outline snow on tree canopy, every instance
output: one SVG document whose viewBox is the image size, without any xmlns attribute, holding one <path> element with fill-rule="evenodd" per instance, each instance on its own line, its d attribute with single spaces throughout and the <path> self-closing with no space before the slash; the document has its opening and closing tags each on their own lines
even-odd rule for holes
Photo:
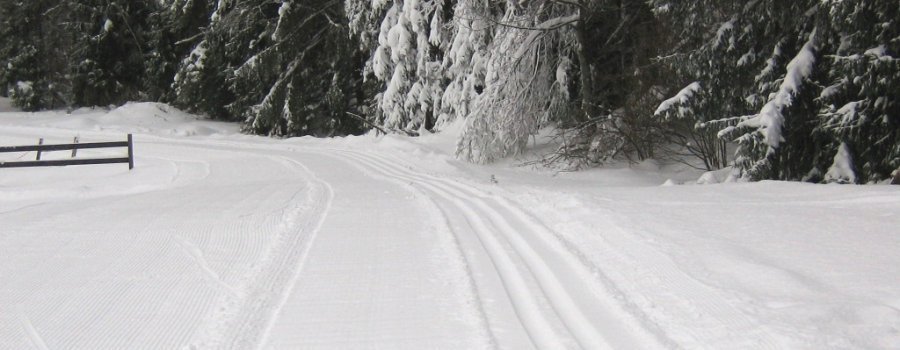
<svg viewBox="0 0 900 350">
<path fill-rule="evenodd" d="M 701 87 L 700 82 L 693 82 L 681 90 L 673 97 L 662 102 L 653 114 L 656 115 L 660 115 L 669 111 L 675 106 L 687 104 L 696 93 L 700 91 Z M 680 117 L 683 113 L 676 113 Z"/>
<path fill-rule="evenodd" d="M 816 60 L 815 54 L 817 49 L 816 36 L 816 29 L 810 35 L 808 40 L 800 51 L 787 66 L 785 77 L 774 97 L 767 103 L 758 114 L 738 124 L 738 127 L 747 127 L 758 128 L 763 136 L 765 143 L 770 147 L 769 152 L 773 152 L 784 140 L 782 133 L 784 122 L 783 111 L 792 105 L 794 96 L 801 90 L 805 80 L 809 77 L 813 70 Z"/>
<path fill-rule="evenodd" d="M 855 172 L 853 170 L 853 159 L 849 148 L 846 143 L 841 143 L 837 153 L 834 158 L 831 166 L 825 176 L 825 182 L 832 183 L 856 183 L 857 179 Z"/>
</svg>

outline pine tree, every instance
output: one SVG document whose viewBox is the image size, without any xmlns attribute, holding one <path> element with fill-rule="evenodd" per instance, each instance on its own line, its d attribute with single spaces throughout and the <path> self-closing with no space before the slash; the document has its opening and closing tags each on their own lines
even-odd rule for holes
<svg viewBox="0 0 900 350">
<path fill-rule="evenodd" d="M 267 43 L 269 37 L 262 34 L 277 17 L 277 4 L 264 0 L 241 1 L 218 0 L 209 17 L 209 26 L 202 34 L 202 38 L 181 61 L 172 86 L 173 104 L 188 111 L 203 114 L 218 120 L 239 121 L 243 119 L 242 109 L 253 103 L 246 101 L 260 98 L 260 92 L 243 96 L 244 100 L 240 106 L 235 105 L 237 98 L 234 77 L 234 70 Z"/>
<path fill-rule="evenodd" d="M 25 110 L 31 111 L 59 106 L 63 103 L 58 97 L 57 85 L 52 81 L 62 75 L 65 68 L 60 66 L 60 57 L 64 57 L 60 51 L 58 33 L 47 18 L 46 14 L 56 3 L 43 0 L 19 1 L 0 1 L 0 96 L 10 97 L 15 105 Z"/>
<path fill-rule="evenodd" d="M 829 1 L 824 4 L 830 7 L 830 16 L 833 27 L 830 34 L 835 41 L 836 51 L 826 57 L 832 66 L 827 77 L 827 86 L 819 96 L 820 107 L 819 122 L 816 131 L 824 137 L 832 138 L 831 144 L 842 145 L 837 154 L 842 151 L 851 155 L 856 182 L 864 183 L 889 179 L 893 170 L 900 168 L 900 3 L 894 1 L 875 0 L 871 1 Z"/>
<path fill-rule="evenodd" d="M 235 80 L 237 89 L 247 96 L 253 96 L 257 91 L 262 92 L 261 98 L 247 108 L 245 130 L 255 133 L 285 136 L 297 136 L 304 135 L 327 136 L 359 132 L 361 128 L 358 121 L 346 114 L 356 96 L 354 78 L 360 74 L 354 58 L 354 49 L 356 45 L 351 42 L 342 3 L 331 1 L 282 1 L 275 26 L 264 34 L 271 38 L 271 42 L 237 68 Z"/>
<path fill-rule="evenodd" d="M 823 31 L 819 27 L 822 23 L 821 12 L 816 11 L 816 0 L 789 2 L 760 0 L 746 3 L 731 1 L 713 1 L 701 4 L 659 3 L 657 8 L 666 9 L 662 12 L 676 22 L 685 17 L 698 20 L 685 23 L 685 30 L 699 23 L 701 28 L 714 29 L 701 38 L 691 37 L 683 43 L 675 61 L 676 70 L 695 81 L 696 92 L 677 102 L 662 106 L 679 109 L 662 108 L 657 111 L 693 121 L 701 128 L 711 127 L 721 129 L 719 136 L 738 143 L 736 168 L 740 176 L 755 179 L 771 178 L 800 179 L 807 176 L 812 163 L 821 161 L 814 154 L 819 141 L 812 138 L 810 128 L 815 108 L 813 102 L 817 87 L 813 80 L 821 73 L 820 62 Z M 726 14 L 707 22 L 702 16 L 695 17 L 701 6 L 709 11 Z"/>
<path fill-rule="evenodd" d="M 143 93 L 148 100 L 165 101 L 172 101 L 176 100 L 172 86 L 181 61 L 190 54 L 192 49 L 203 37 L 203 29 L 208 27 L 214 4 L 209 0 L 165 0 L 159 10 L 152 13 L 148 19 L 151 29 L 147 32 L 148 42 L 150 49 L 145 55 L 147 60 L 144 87 Z"/>
<path fill-rule="evenodd" d="M 671 125 L 670 136 L 691 154 L 702 160 L 707 170 L 721 169 L 731 165 L 727 141 L 719 138 L 718 133 L 722 126 L 732 126 L 733 122 L 724 118 L 752 113 L 744 100 L 749 91 L 747 87 L 752 84 L 753 75 L 751 66 L 759 60 L 756 51 L 740 49 L 747 46 L 748 36 L 735 30 L 735 14 L 743 2 L 715 0 L 705 0 L 685 2 L 674 2 L 670 0 L 651 0 L 654 12 L 666 26 L 666 30 L 674 42 L 666 49 L 673 51 L 661 58 L 661 62 L 669 66 L 675 78 L 683 81 L 683 85 L 676 86 L 675 94 L 661 103 L 653 114 L 665 118 Z"/>
<path fill-rule="evenodd" d="M 377 110 L 375 120 L 389 129 L 416 132 L 421 129 L 433 129 L 442 104 L 442 99 L 446 85 L 442 67 L 444 55 L 448 51 L 450 34 L 448 23 L 452 17 L 452 0 L 412 0 L 380 1 L 371 2 L 347 1 L 347 13 L 353 34 L 359 37 L 363 50 L 371 51 L 371 57 L 366 64 L 366 77 L 373 77 L 384 84 L 375 98 Z M 377 36 L 365 32 L 376 29 Z"/>
<path fill-rule="evenodd" d="M 684 32 L 704 27 L 706 36 L 690 36 L 678 46 L 669 63 L 694 87 L 661 105 L 657 113 L 694 122 L 701 128 L 720 129 L 719 136 L 738 144 L 735 161 L 735 174 L 749 180 L 772 179 L 823 181 L 826 169 L 833 169 L 835 161 L 853 160 L 862 166 L 849 165 L 861 172 L 855 181 L 866 182 L 887 178 L 897 162 L 896 82 L 897 78 L 896 52 L 898 4 L 888 1 L 804 1 L 788 2 L 759 0 L 745 3 L 733 1 L 711 1 L 699 3 L 655 1 L 657 13 L 671 21 L 684 23 Z M 704 9 L 711 12 L 712 16 L 698 16 Z M 842 152 L 848 156 L 835 157 Z"/>
<path fill-rule="evenodd" d="M 462 0 L 455 3 L 451 10 L 444 8 L 444 15 L 452 14 L 445 22 L 449 29 L 449 43 L 442 62 L 441 69 L 444 73 L 444 79 L 449 80 L 440 99 L 441 102 L 437 109 L 437 125 L 444 125 L 458 119 L 464 119 L 471 113 L 485 87 L 487 62 L 490 57 L 489 47 L 496 27 L 493 22 L 488 2 L 481 0 Z"/>
<path fill-rule="evenodd" d="M 60 2 L 34 1 L 9 1 L 1 3 L 4 25 L 0 32 L 5 44 L 0 49 L 0 56 L 5 62 L 0 78 L 16 104 L 29 110 L 62 106 L 73 107 L 117 104 L 140 99 L 145 70 L 144 55 L 148 48 L 144 33 L 148 27 L 146 19 L 157 9 L 155 2 L 73 0 Z"/>
<path fill-rule="evenodd" d="M 208 29 L 201 34 L 202 38 L 182 62 L 173 84 L 175 104 L 190 111 L 204 113 L 218 119 L 244 122 L 244 131 L 275 136 L 326 135 L 355 133 L 361 130 L 359 122 L 345 113 L 359 100 L 358 87 L 355 83 L 360 71 L 354 44 L 351 39 L 342 2 L 335 1 L 258 0 L 235 2 L 220 0 L 212 12 Z"/>
<path fill-rule="evenodd" d="M 147 20 L 153 12 L 158 10 L 156 2 L 119 0 L 78 0 L 64 3 L 54 11 L 63 29 L 72 35 L 68 53 L 69 67 L 66 78 L 71 87 L 71 106 L 103 106 L 122 103 L 140 99 L 144 81 L 145 55 L 149 50 L 145 33 L 149 26 Z"/>
</svg>

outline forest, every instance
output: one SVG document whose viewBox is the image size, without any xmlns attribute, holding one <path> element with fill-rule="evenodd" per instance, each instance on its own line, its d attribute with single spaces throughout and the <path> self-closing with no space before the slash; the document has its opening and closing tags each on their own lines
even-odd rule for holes
<svg viewBox="0 0 900 350">
<path fill-rule="evenodd" d="M 131 101 L 158 101 L 217 120 L 238 122 L 246 133 L 278 137 L 355 135 L 373 128 L 412 136 L 435 132 L 459 120 L 466 124 L 455 149 L 458 157 L 478 164 L 523 153 L 533 135 L 546 127 L 555 131 L 559 146 L 540 161 L 547 165 L 579 170 L 621 160 L 687 159 L 707 170 L 731 168 L 733 180 L 784 180 L 823 183 L 878 183 L 900 170 L 900 1 L 891 0 L 315 0 L 0 0 L 0 95 L 27 111 L 118 105 Z"/>
</svg>

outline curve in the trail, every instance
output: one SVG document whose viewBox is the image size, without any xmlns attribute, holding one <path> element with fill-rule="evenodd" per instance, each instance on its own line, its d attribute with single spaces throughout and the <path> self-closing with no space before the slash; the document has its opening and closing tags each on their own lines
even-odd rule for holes
<svg viewBox="0 0 900 350">
<path fill-rule="evenodd" d="M 292 195 L 280 206 L 275 208 L 278 219 L 272 236 L 250 271 L 233 284 L 228 284 L 211 269 L 202 257 L 202 252 L 190 242 L 179 237 L 178 242 L 207 277 L 225 291 L 214 304 L 213 311 L 206 316 L 190 346 L 194 349 L 252 349 L 264 346 L 280 309 L 291 292 L 310 248 L 314 243 L 318 232 L 330 209 L 334 193 L 329 183 L 318 177 L 302 163 L 286 156 L 263 156 L 269 161 L 280 164 L 297 176 L 296 181 L 307 186 Z M 208 151 L 251 154 L 237 147 L 179 142 L 178 147 L 189 147 Z M 286 190 L 278 185 L 262 186 L 258 193 L 276 193 Z M 252 196 L 237 201 L 235 206 L 240 207 L 250 201 Z M 260 203 L 269 201 L 264 199 L 251 202 Z"/>
<path fill-rule="evenodd" d="M 7 247 L 33 247 L 33 251 L 8 255 L 0 271 L 0 284 L 16 287 L 0 289 L 0 303 L 12 307 L 11 314 L 0 313 L 0 348 L 25 348 L 42 344 L 49 348 L 256 348 L 263 342 L 282 301 L 290 292 L 307 249 L 330 208 L 331 187 L 294 159 L 240 150 L 240 146 L 205 145 L 145 136 L 141 156 L 147 166 L 125 174 L 97 171 L 120 181 L 100 187 L 100 198 L 64 194 L 39 205 L 3 211 L 0 215 L 13 221 L 34 223 L 26 226 L 3 229 L 0 239 Z M 145 179 L 153 186 L 120 194 L 119 187 Z M 107 220 L 114 213 L 116 220 Z"/>
<path fill-rule="evenodd" d="M 647 331 L 636 322 L 597 292 L 596 287 L 575 276 L 584 276 L 586 272 L 571 263 L 572 258 L 558 249 L 536 249 L 535 244 L 556 246 L 535 228 L 535 224 L 524 219 L 518 208 L 511 207 L 502 202 L 486 200 L 489 196 L 473 188 L 413 171 L 407 167 L 397 166 L 372 154 L 345 150 L 334 150 L 386 176 L 413 182 L 443 201 L 462 211 L 493 261 L 519 317 L 535 344 L 541 348 L 558 348 L 567 343 L 568 338 L 553 329 L 563 328 L 583 349 L 661 346 L 658 335 Z M 552 323 L 560 323 L 563 327 L 551 327 Z M 550 307 L 540 307 L 543 303 Z M 529 287 L 527 281 L 533 281 Z"/>
</svg>

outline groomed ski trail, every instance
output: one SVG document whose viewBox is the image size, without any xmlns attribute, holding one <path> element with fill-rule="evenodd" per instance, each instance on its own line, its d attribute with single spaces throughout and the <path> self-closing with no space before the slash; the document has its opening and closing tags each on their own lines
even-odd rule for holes
<svg viewBox="0 0 900 350">
<path fill-rule="evenodd" d="M 455 237 L 466 251 L 467 258 L 481 277 L 474 281 L 483 300 L 507 299 L 516 317 L 533 347 L 543 349 L 581 348 L 586 349 L 626 349 L 671 347 L 672 343 L 650 325 L 644 323 L 621 307 L 615 298 L 598 279 L 597 271 L 591 271 L 578 261 L 578 257 L 568 251 L 552 232 L 524 211 L 507 200 L 464 184 L 414 171 L 412 167 L 397 165 L 397 159 L 391 160 L 371 152 L 331 149 L 374 175 L 407 183 L 418 189 L 440 207 L 445 220 L 451 227 Z M 486 306 L 488 322 L 491 327 L 505 327 L 503 306 Z M 510 331 L 506 337 L 503 331 L 495 331 L 500 348 L 519 348 L 522 344 Z M 486 268 L 494 271 L 505 296 L 497 294 L 496 285 Z M 488 259 L 479 258 L 477 254 L 485 254 Z"/>
<path fill-rule="evenodd" d="M 314 177 L 300 162 L 284 157 L 263 155 L 233 148 L 196 144 L 145 136 L 141 140 L 141 160 L 155 169 L 166 169 L 159 190 L 151 185 L 135 193 L 113 193 L 79 200 L 75 211 L 69 199 L 37 203 L 0 214 L 16 221 L 35 223 L 27 227 L 4 227 L 0 240 L 7 248 L 27 247 L 25 251 L 6 251 L 0 278 L 7 287 L 0 297 L 0 348 L 27 348 L 26 343 L 45 348 L 255 348 L 263 339 L 280 305 L 289 293 L 306 250 L 329 209 L 332 194 L 328 184 Z M 28 259 L 31 250 L 56 252 L 36 265 Z M 46 216 L 54 207 L 64 214 Z M 18 274 L 6 274 L 7 268 Z"/>
<path fill-rule="evenodd" d="M 292 154 L 314 171 L 328 172 L 335 194 L 333 208 L 321 228 L 316 243 L 310 250 L 291 293 L 275 319 L 270 335 L 258 347 L 269 349 L 361 349 L 380 348 L 479 349 L 496 347 L 482 311 L 460 251 L 442 223 L 423 219 L 439 216 L 423 197 L 402 184 L 367 176 L 345 158 L 330 152 L 312 147 L 278 154 Z"/>
</svg>

